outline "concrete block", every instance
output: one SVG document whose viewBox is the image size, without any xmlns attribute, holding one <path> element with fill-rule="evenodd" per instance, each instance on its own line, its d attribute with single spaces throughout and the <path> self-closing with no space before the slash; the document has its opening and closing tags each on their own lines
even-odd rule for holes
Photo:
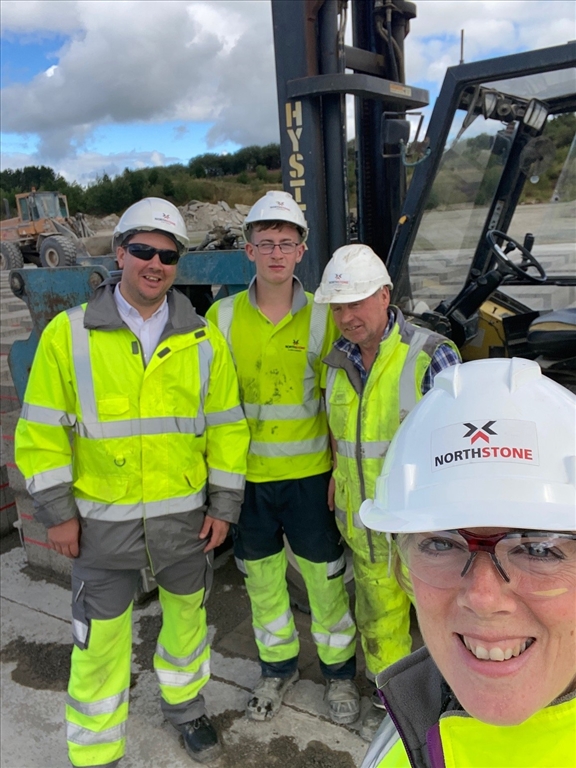
<svg viewBox="0 0 576 768">
<path fill-rule="evenodd" d="M 18 517 L 15 500 L 12 490 L 9 486 L 7 467 L 3 464 L 0 468 L 0 538 L 11 532 Z"/>
<path fill-rule="evenodd" d="M 61 576 L 68 577 L 71 571 L 71 560 L 57 553 L 48 546 L 47 533 L 45 527 L 33 518 L 33 504 L 32 499 L 27 493 L 17 493 L 16 498 L 16 504 L 28 563 L 33 567 Z"/>
</svg>

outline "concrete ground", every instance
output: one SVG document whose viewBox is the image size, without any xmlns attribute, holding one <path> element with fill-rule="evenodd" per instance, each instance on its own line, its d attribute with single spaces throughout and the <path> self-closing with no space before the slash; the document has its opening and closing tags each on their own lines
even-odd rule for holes
<svg viewBox="0 0 576 768">
<path fill-rule="evenodd" d="M 212 643 L 212 678 L 204 690 L 208 709 L 222 737 L 224 753 L 213 768 L 352 768 L 359 766 L 368 745 L 358 737 L 357 726 L 341 727 L 330 723 L 323 697 L 324 690 L 309 635 L 309 616 L 294 610 L 302 642 L 300 680 L 288 694 L 279 713 L 269 724 L 246 721 L 244 709 L 249 692 L 259 676 L 246 591 L 230 553 L 225 553 L 217 559 L 213 589 L 207 609 Z M 31 570 L 15 533 L 2 540 L 0 650 L 2 695 L 0 765 L 4 768 L 65 768 L 67 761 L 63 718 L 71 648 L 69 589 L 51 576 Z M 186 754 L 177 733 L 164 720 L 159 707 L 159 696 L 151 661 L 160 625 L 160 609 L 157 599 L 134 611 L 133 667 L 127 753 L 121 765 L 126 768 L 182 768 L 193 764 Z M 362 701 L 363 712 L 371 704 L 365 695 Z"/>
</svg>

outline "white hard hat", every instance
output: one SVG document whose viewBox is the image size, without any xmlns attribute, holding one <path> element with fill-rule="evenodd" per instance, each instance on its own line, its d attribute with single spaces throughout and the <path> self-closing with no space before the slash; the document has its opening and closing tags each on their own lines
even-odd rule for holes
<svg viewBox="0 0 576 768">
<path fill-rule="evenodd" d="M 140 231 L 153 231 L 157 230 L 168 234 L 177 242 L 181 250 L 186 249 L 190 242 L 188 237 L 185 223 L 183 218 L 176 206 L 164 199 L 153 197 L 147 197 L 130 206 L 122 215 L 114 231 L 112 243 L 113 250 L 124 241 L 127 237 Z"/>
<path fill-rule="evenodd" d="M 504 527 L 549 531 L 576 531 L 576 397 L 566 389 L 543 375 L 537 362 L 515 358 L 472 361 L 445 369 L 435 376 L 433 389 L 421 400 L 404 421 L 391 443 L 376 488 L 376 499 L 364 501 L 359 516 L 368 528 L 388 532 L 422 532 L 477 527 Z"/>
<path fill-rule="evenodd" d="M 243 223 L 242 229 L 244 237 L 248 240 L 247 226 L 256 222 L 277 221 L 282 221 L 295 226 L 301 230 L 303 243 L 308 237 L 308 226 L 303 212 L 290 193 L 283 191 L 269 191 L 253 205 Z"/>
<path fill-rule="evenodd" d="M 388 272 L 383 262 L 369 246 L 361 244 L 351 244 L 340 247 L 336 250 L 325 268 L 320 285 L 314 294 L 314 300 L 318 303 L 349 303 L 362 300 L 372 295 L 380 288 L 384 286 L 392 287 L 392 283 Z"/>
</svg>

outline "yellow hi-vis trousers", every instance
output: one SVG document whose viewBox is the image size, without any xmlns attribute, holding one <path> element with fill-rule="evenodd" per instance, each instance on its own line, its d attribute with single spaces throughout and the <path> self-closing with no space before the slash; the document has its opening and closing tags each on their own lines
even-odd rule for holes
<svg viewBox="0 0 576 768">
<path fill-rule="evenodd" d="M 338 521 L 338 526 L 343 536 L 353 553 L 353 568 L 355 583 L 355 617 L 366 662 L 366 676 L 371 680 L 387 667 L 410 653 L 411 649 L 410 622 L 410 598 L 400 586 L 394 574 L 389 572 L 389 545 L 384 534 L 372 537 L 374 558 L 376 562 L 372 561 L 365 530 L 354 528 L 349 530 Z"/>
<path fill-rule="evenodd" d="M 128 712 L 132 634 L 132 604 L 124 613 L 113 619 L 91 619 L 88 644 L 84 651 L 74 645 L 66 709 L 67 737 L 71 764 L 79 768 L 86 766 L 109 766 L 124 755 Z M 163 614 L 163 622 L 154 657 L 154 666 L 164 701 L 168 706 L 180 704 L 195 699 L 209 678 L 209 654 L 203 589 L 190 595 L 172 594 L 160 587 L 159 591 Z"/>
<path fill-rule="evenodd" d="M 277 554 L 258 560 L 244 560 L 243 565 L 246 575 L 246 588 L 251 601 L 253 626 L 260 659 L 265 662 L 281 662 L 298 656 L 299 648 L 298 634 L 295 627 L 286 580 L 287 558 L 283 550 Z M 347 661 L 355 654 L 355 625 L 348 608 L 348 599 L 342 575 L 328 579 L 328 563 L 315 563 L 296 556 L 305 582 L 310 603 L 312 618 L 311 630 L 320 660 L 327 665 L 338 665 Z"/>
</svg>

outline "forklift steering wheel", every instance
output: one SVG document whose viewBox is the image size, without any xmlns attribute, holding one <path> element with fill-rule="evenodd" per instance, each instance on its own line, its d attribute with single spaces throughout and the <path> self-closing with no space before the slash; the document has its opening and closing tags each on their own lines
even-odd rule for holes
<svg viewBox="0 0 576 768">
<path fill-rule="evenodd" d="M 544 283 L 547 279 L 546 272 L 541 264 L 527 248 L 505 233 L 497 230 L 489 230 L 486 236 L 488 242 L 491 247 L 498 262 L 522 279 L 535 284 L 539 284 Z M 512 245 L 512 250 L 516 248 L 522 253 L 522 259 L 519 264 L 512 261 L 508 255 L 496 241 L 496 237 Z M 530 267 L 534 267 L 538 271 L 538 275 L 531 274 L 527 271 Z"/>
</svg>

